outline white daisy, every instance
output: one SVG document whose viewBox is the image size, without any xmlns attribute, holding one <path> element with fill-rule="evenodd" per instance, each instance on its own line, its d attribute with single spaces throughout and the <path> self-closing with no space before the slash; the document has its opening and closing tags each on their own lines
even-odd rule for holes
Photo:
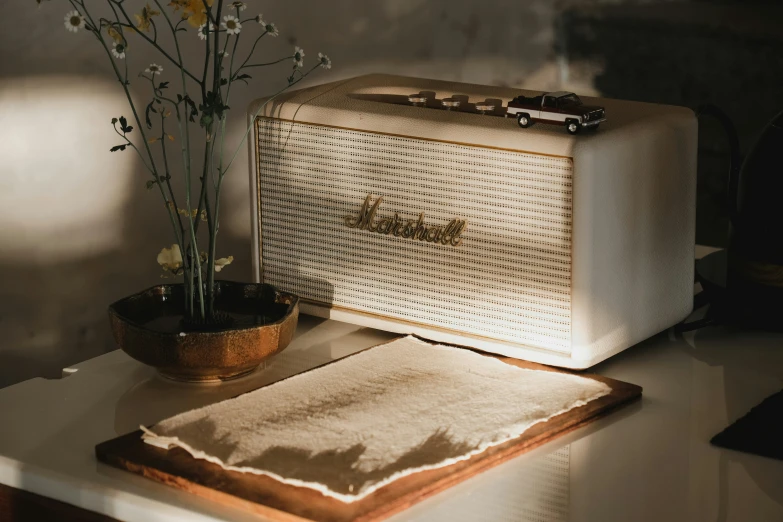
<svg viewBox="0 0 783 522">
<path fill-rule="evenodd" d="M 265 24 L 265 29 L 270 36 L 274 37 L 278 36 L 279 33 L 277 28 L 275 24 L 273 23 L 267 23 L 269 24 Z"/>
<path fill-rule="evenodd" d="M 76 9 L 67 13 L 64 18 L 64 24 L 67 30 L 75 33 L 80 29 L 84 28 L 85 24 L 85 19 Z"/>
<path fill-rule="evenodd" d="M 113 44 L 113 48 L 111 51 L 115 58 L 120 59 L 124 59 L 125 57 L 126 46 L 122 43 L 114 42 Z"/>
<path fill-rule="evenodd" d="M 164 69 L 160 66 L 156 64 L 152 63 L 145 70 L 146 73 L 150 73 L 152 75 L 159 75 L 162 71 Z"/>
<path fill-rule="evenodd" d="M 303 58 L 305 55 L 304 50 L 297 46 L 295 46 L 295 51 L 293 57 L 294 62 L 297 68 L 298 67 L 303 67 Z"/>
<path fill-rule="evenodd" d="M 255 17 L 255 20 L 258 24 L 263 26 L 265 30 L 269 35 L 274 37 L 278 36 L 279 32 L 276 26 L 276 24 L 267 22 L 263 20 L 263 16 L 264 15 L 260 14 Z"/>
<path fill-rule="evenodd" d="M 206 40 L 207 36 L 206 29 L 206 23 L 199 26 L 198 31 L 198 37 L 202 40 Z M 215 28 L 214 24 L 210 23 L 209 28 L 209 30 L 210 34 L 214 32 Z"/>
<path fill-rule="evenodd" d="M 247 8 L 247 4 L 243 2 L 239 1 L 234 1 L 231 5 L 231 7 L 240 10 L 238 11 L 243 11 Z"/>
<path fill-rule="evenodd" d="M 238 19 L 231 15 L 227 15 L 223 17 L 223 21 L 221 25 L 226 31 L 227 35 L 234 35 L 239 34 L 241 29 L 241 25 Z"/>
<path fill-rule="evenodd" d="M 318 55 L 319 62 L 321 67 L 325 69 L 330 69 L 331 67 L 331 59 L 326 55 L 319 52 Z"/>
</svg>

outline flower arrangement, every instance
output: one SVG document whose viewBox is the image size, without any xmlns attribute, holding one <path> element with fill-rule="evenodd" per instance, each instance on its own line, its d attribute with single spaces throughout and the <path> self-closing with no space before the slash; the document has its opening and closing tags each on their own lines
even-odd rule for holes
<svg viewBox="0 0 783 522">
<path fill-rule="evenodd" d="M 243 1 L 205 0 L 171 0 L 165 8 L 158 0 L 147 3 L 137 12 L 129 12 L 127 0 L 104 0 L 103 8 L 109 17 L 97 17 L 95 0 L 68 0 L 73 8 L 64 17 L 65 28 L 72 33 L 89 32 L 101 44 L 127 98 L 133 118 L 112 117 L 111 124 L 120 141 L 110 152 L 130 150 L 137 154 L 148 174 L 147 189 L 159 192 L 177 242 L 158 253 L 157 261 L 166 273 L 184 277 L 185 293 L 184 314 L 186 325 L 219 325 L 225 318 L 215 307 L 215 274 L 233 261 L 233 257 L 216 258 L 217 240 L 220 223 L 220 194 L 224 178 L 253 127 L 248 127 L 237 149 L 231 155 L 225 152 L 225 134 L 231 92 L 237 82 L 249 83 L 253 69 L 293 61 L 286 84 L 268 102 L 319 68 L 330 69 L 331 60 L 319 52 L 316 64 L 304 69 L 304 51 L 299 47 L 280 59 L 261 63 L 252 60 L 263 37 L 276 37 L 279 29 L 260 15 L 248 17 L 243 15 L 248 5 Z M 136 77 L 148 86 L 150 97 L 145 107 L 135 105 L 129 89 L 131 82 L 126 57 L 139 45 L 148 45 L 158 51 L 162 65 L 153 62 Z M 184 180 L 184 196 L 181 207 L 171 183 L 174 156 L 181 163 Z M 184 59 L 180 39 L 191 36 L 203 41 L 201 56 Z M 239 40 L 253 30 L 252 43 L 243 60 L 237 56 Z M 203 222 L 207 229 L 208 241 L 206 252 L 199 248 L 199 228 Z M 174 49 L 163 48 L 163 31 L 168 31 Z M 194 153 L 197 140 L 204 142 L 203 155 Z M 176 72 L 170 81 L 164 74 L 170 67 Z"/>
</svg>

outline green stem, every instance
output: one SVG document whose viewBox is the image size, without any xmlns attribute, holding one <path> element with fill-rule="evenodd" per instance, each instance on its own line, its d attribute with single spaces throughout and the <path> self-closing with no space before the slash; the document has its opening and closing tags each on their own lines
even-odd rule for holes
<svg viewBox="0 0 783 522">
<path fill-rule="evenodd" d="M 228 165 L 223 169 L 222 163 L 224 152 L 225 118 L 222 118 L 220 162 L 218 170 L 219 175 L 215 193 L 215 210 L 212 231 L 210 235 L 210 247 L 209 260 L 213 265 L 216 253 L 215 249 L 217 234 L 219 230 L 219 214 L 220 196 L 223 178 L 233 162 L 248 136 L 253 127 L 253 124 L 249 125 L 237 149 Z M 291 83 L 276 93 L 261 105 L 252 118 L 253 122 L 267 104 L 283 92 L 303 79 L 315 70 L 321 64 L 317 64 L 306 73 L 301 75 L 299 79 Z M 208 274 L 210 278 L 209 285 L 214 279 L 214 270 L 210 270 Z"/>
<path fill-rule="evenodd" d="M 211 316 L 214 316 L 214 303 L 215 291 L 214 284 L 215 250 L 217 226 L 219 219 L 219 191 L 217 191 L 215 197 L 214 215 L 212 220 L 209 238 L 209 253 L 207 261 L 207 292 L 208 308 Z M 220 47 L 220 35 L 217 25 L 221 18 L 223 4 L 223 0 L 218 0 L 215 15 L 214 47 L 215 51 L 214 55 L 213 72 L 213 91 L 216 104 L 222 104 L 221 91 L 221 64 L 222 56 L 217 51 Z M 211 166 L 214 145 L 207 144 L 210 148 L 209 160 L 207 164 Z M 214 121 L 209 127 L 208 134 L 213 141 L 215 137 L 212 132 Z M 226 46 L 230 35 L 226 35 Z M 206 178 L 201 182 L 206 184 Z"/>
<path fill-rule="evenodd" d="M 209 147 L 205 147 L 204 152 L 204 160 L 201 180 L 202 182 L 202 187 L 199 199 L 198 216 L 201 216 L 202 209 L 206 210 L 207 222 L 208 227 L 211 231 L 211 211 L 207 194 L 207 186 L 206 182 L 208 173 L 207 171 L 209 164 Z M 197 232 L 200 222 L 200 221 L 197 221 L 195 226 Z"/>
<path fill-rule="evenodd" d="M 243 69 L 247 68 L 267 66 L 277 64 L 290 59 L 294 56 L 290 55 L 271 62 L 259 63 L 254 64 L 244 65 L 237 69 L 237 74 Z"/>
<path fill-rule="evenodd" d="M 209 59 L 211 54 L 210 41 L 210 23 L 209 18 L 204 27 L 205 35 L 205 42 L 206 48 L 203 72 L 201 83 L 202 99 L 206 100 L 207 94 L 206 85 L 209 67 Z M 209 14 L 209 8 L 204 1 L 204 5 L 207 10 Z M 217 26 L 215 26 L 215 32 L 217 32 Z"/>
<path fill-rule="evenodd" d="M 184 226 L 181 217 L 173 188 L 171 184 L 171 176 L 168 164 L 167 151 L 165 141 L 168 137 L 165 131 L 165 117 L 161 109 L 160 119 L 161 121 L 161 134 L 160 138 L 162 155 L 164 164 L 165 174 L 165 181 L 170 194 L 172 203 L 176 209 L 178 222 L 180 230 L 180 237 L 184 237 Z"/>
<path fill-rule="evenodd" d="M 165 204 L 172 228 L 174 231 L 180 245 L 180 249 L 182 249 L 182 242 L 178 232 L 174 216 L 171 210 L 168 198 L 162 186 L 159 182 L 159 179 L 152 154 L 138 114 L 129 91 L 127 79 L 123 78 L 101 33 L 101 26 L 96 24 L 86 8 L 83 2 L 79 2 L 83 13 L 88 19 L 90 24 L 93 28 L 93 33 L 101 44 L 105 51 L 108 57 L 116 76 L 122 85 L 136 122 L 138 130 L 142 137 L 148 157 L 150 161 L 151 170 L 155 183 L 158 187 Z M 74 7 L 75 0 L 69 0 Z"/>
<path fill-rule="evenodd" d="M 220 168 L 220 179 L 230 168 L 243 146 L 253 128 L 255 120 L 264 108 L 281 94 L 293 86 L 301 81 L 314 71 L 321 64 L 317 64 L 306 73 L 302 74 L 301 77 L 291 83 L 278 91 L 266 100 L 257 110 L 251 119 L 253 123 L 250 124 L 246 130 L 237 148 L 233 154 L 231 159 L 226 166 L 225 169 Z"/>
<path fill-rule="evenodd" d="M 187 75 L 192 79 L 199 84 L 201 84 L 200 80 L 191 73 L 185 69 L 183 64 L 179 63 L 172 57 L 159 45 L 151 39 L 142 31 L 137 28 L 132 22 L 129 16 L 122 6 L 123 0 L 108 0 L 110 4 L 116 5 L 124 17 L 128 24 L 122 24 L 131 28 L 146 41 L 152 45 L 166 58 L 175 65 L 176 65 Z"/>
<path fill-rule="evenodd" d="M 256 47 L 261 38 L 265 36 L 265 35 L 269 32 L 265 30 L 262 34 L 258 36 L 254 42 L 248 55 L 246 58 L 237 70 L 237 72 L 243 68 L 247 63 L 250 59 L 254 53 Z"/>
<path fill-rule="evenodd" d="M 217 30 L 219 23 L 219 12 L 218 15 L 216 20 L 216 18 L 212 16 L 211 7 L 207 4 L 206 0 L 202 0 L 202 3 L 205 9 L 206 14 L 208 19 L 208 23 L 210 20 L 215 26 L 216 30 Z"/>
<path fill-rule="evenodd" d="M 214 36 L 214 47 L 215 51 L 213 59 L 214 60 L 213 67 L 213 92 L 218 93 L 220 89 L 220 60 L 222 59 L 218 52 L 220 45 L 220 33 L 218 24 L 222 10 L 223 0 L 218 0 L 217 10 L 215 16 L 216 18 Z M 227 39 L 228 41 L 228 34 Z"/>
<path fill-rule="evenodd" d="M 228 83 L 226 91 L 226 106 L 229 102 L 229 96 L 230 92 L 231 84 L 234 79 L 232 72 L 233 70 L 233 65 L 238 45 L 239 35 L 236 35 L 234 45 L 232 51 L 231 57 L 229 61 L 228 75 L 227 79 Z"/>
<path fill-rule="evenodd" d="M 195 264 L 199 279 L 199 287 L 198 292 L 200 304 L 201 317 L 205 317 L 203 302 L 203 286 L 200 281 L 201 273 L 201 262 L 196 241 L 196 233 L 200 217 L 200 203 L 194 227 L 190 198 L 192 179 L 192 173 L 190 157 L 190 146 L 189 125 L 185 120 L 184 131 L 178 104 L 177 106 L 177 119 L 182 143 L 181 148 L 186 184 L 186 202 L 189 226 L 191 233 L 191 241 L 194 245 L 191 260 Z M 176 29 L 158 0 L 154 1 L 163 14 L 170 28 L 175 45 L 182 84 L 183 96 L 187 98 L 187 84 L 181 51 L 178 40 L 178 35 Z M 193 288 L 193 278 L 191 273 L 186 280 L 189 290 L 189 305 L 192 316 L 194 293 Z"/>
<path fill-rule="evenodd" d="M 153 175 L 154 178 L 155 172 L 152 167 L 149 166 L 146 160 L 141 152 L 129 138 L 125 134 L 118 131 L 115 123 L 114 128 L 116 134 L 125 140 L 126 144 L 132 148 L 137 154 L 145 169 Z"/>
</svg>

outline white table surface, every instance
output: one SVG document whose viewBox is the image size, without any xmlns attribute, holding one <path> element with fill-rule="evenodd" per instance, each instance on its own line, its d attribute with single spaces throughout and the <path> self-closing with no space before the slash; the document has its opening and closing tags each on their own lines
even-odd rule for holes
<svg viewBox="0 0 783 522">
<path fill-rule="evenodd" d="M 577 431 L 449 489 L 394 517 L 392 521 L 548 521 L 754 521 L 783 521 L 783 462 L 711 447 L 708 440 L 763 399 L 783 388 L 783 335 L 713 328 L 679 337 L 668 331 L 644 342 L 589 370 L 643 386 L 643 400 Z M 338 322 L 302 317 L 294 342 L 261 370 L 240 380 L 216 385 L 186 385 L 163 380 L 152 370 L 117 350 L 77 365 L 61 380 L 34 379 L 0 390 L 0 483 L 37 493 L 124 520 L 144 522 L 178 520 L 259 520 L 183 492 L 96 462 L 94 445 L 176 413 L 223 399 L 390 339 L 394 335 Z"/>
</svg>

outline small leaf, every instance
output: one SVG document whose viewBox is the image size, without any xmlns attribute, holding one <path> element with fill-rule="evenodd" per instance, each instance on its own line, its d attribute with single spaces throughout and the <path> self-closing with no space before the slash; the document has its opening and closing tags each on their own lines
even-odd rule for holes
<svg viewBox="0 0 783 522">
<path fill-rule="evenodd" d="M 152 123 L 150 117 L 150 112 L 157 112 L 153 106 L 153 102 L 151 101 L 147 106 L 145 112 L 145 121 L 146 125 L 150 130 L 152 127 Z"/>
<path fill-rule="evenodd" d="M 161 82 L 158 87 L 159 90 L 162 90 L 167 88 L 169 84 L 168 80 L 164 82 Z"/>
<path fill-rule="evenodd" d="M 175 142 L 175 137 L 173 135 L 169 134 L 167 136 L 169 140 L 173 142 L 174 140 Z"/>
<path fill-rule="evenodd" d="M 177 96 L 177 102 L 178 104 L 182 102 L 183 98 L 181 94 L 178 93 Z"/>
<path fill-rule="evenodd" d="M 127 126 L 127 119 L 123 116 L 122 115 L 119 119 L 121 130 L 125 131 L 125 130 Z"/>
<path fill-rule="evenodd" d="M 146 183 L 146 188 L 149 190 L 153 188 L 157 182 L 158 181 L 152 180 L 148 180 Z"/>
<path fill-rule="evenodd" d="M 185 102 L 190 108 L 189 120 L 192 122 L 195 122 L 195 116 L 199 115 L 198 114 L 198 111 L 195 104 L 192 99 L 188 96 L 186 96 L 183 98 Z"/>
<path fill-rule="evenodd" d="M 220 84 L 223 86 L 228 84 L 228 80 L 225 78 L 221 78 Z"/>
<path fill-rule="evenodd" d="M 110 149 L 110 152 L 120 151 L 124 151 L 126 149 L 127 145 L 128 144 L 122 144 L 124 145 L 119 145 L 115 146 Z"/>
<path fill-rule="evenodd" d="M 123 129 L 126 134 L 131 132 L 133 129 L 133 127 L 132 126 L 128 126 L 124 129 Z"/>
<path fill-rule="evenodd" d="M 159 138 L 155 137 L 156 138 L 152 138 L 148 139 L 148 143 L 153 144 L 158 141 Z"/>
</svg>

